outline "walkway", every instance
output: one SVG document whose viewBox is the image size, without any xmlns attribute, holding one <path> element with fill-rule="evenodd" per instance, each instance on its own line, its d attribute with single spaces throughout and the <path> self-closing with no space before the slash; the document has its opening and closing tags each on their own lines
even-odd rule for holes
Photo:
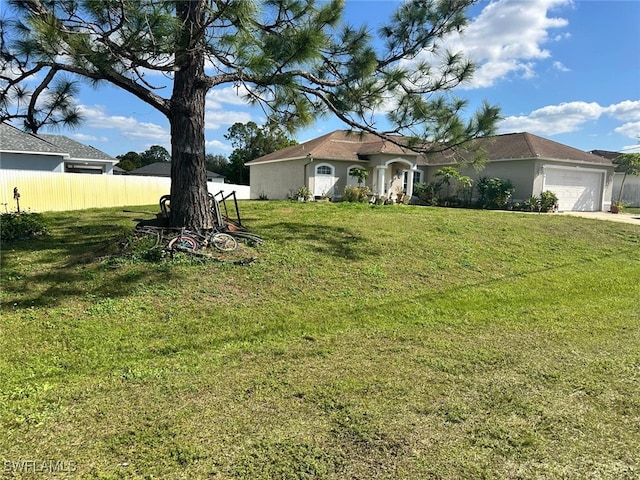
<svg viewBox="0 0 640 480">
<path fill-rule="evenodd" d="M 569 212 L 563 212 L 559 214 L 564 215 L 569 215 L 600 220 L 606 220 L 618 222 L 634 224 L 640 226 L 640 214 L 632 214 L 622 213 L 614 214 L 607 212 L 584 212 L 573 211 Z"/>
</svg>

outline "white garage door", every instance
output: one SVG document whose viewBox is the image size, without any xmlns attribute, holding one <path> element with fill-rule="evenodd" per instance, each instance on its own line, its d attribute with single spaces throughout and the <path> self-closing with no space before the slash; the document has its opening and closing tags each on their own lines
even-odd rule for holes
<svg viewBox="0 0 640 480">
<path fill-rule="evenodd" d="M 597 211 L 601 210 L 602 189 L 603 179 L 603 172 L 554 168 L 546 167 L 545 172 L 545 178 L 543 190 L 553 192 L 559 198 L 559 211 Z"/>
</svg>

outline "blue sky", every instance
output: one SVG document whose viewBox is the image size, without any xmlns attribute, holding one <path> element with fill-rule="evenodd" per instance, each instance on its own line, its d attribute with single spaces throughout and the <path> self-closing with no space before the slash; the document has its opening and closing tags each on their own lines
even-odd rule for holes
<svg viewBox="0 0 640 480">
<path fill-rule="evenodd" d="M 479 65 L 473 81 L 456 91 L 457 95 L 470 101 L 469 114 L 484 100 L 501 107 L 504 118 L 498 133 L 527 131 L 583 150 L 640 151 L 640 1 L 544 0 L 484 0 L 471 9 L 471 22 L 463 37 L 449 39 L 450 48 L 463 51 Z M 161 114 L 129 94 L 105 85 L 96 90 L 84 85 L 76 101 L 87 119 L 79 130 L 57 132 L 94 146 L 113 156 L 132 151 L 144 151 L 152 145 L 170 146 L 168 123 Z M 223 136 L 233 123 L 252 121 L 261 124 L 266 120 L 261 110 L 248 108 L 229 86 L 209 92 L 207 103 L 206 118 L 207 153 L 228 155 L 233 150 Z M 347 0 L 346 21 L 356 25 L 365 23 L 372 29 L 398 5 L 399 1 Z M 295 138 L 301 142 L 345 126 L 336 120 L 324 117 L 312 127 L 298 133 Z"/>
</svg>

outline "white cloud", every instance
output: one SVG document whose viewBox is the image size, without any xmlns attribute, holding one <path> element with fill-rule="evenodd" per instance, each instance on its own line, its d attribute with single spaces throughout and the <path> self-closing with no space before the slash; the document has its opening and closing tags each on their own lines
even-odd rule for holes
<svg viewBox="0 0 640 480">
<path fill-rule="evenodd" d="M 570 70 L 570 69 L 563 65 L 562 62 L 556 61 L 553 62 L 553 67 L 557 70 L 563 72 L 569 72 Z"/>
<path fill-rule="evenodd" d="M 210 110 L 205 113 L 205 121 L 206 129 L 218 129 L 226 126 L 230 126 L 236 123 L 246 123 L 252 120 L 251 113 L 239 111 L 215 110 Z"/>
<path fill-rule="evenodd" d="M 635 138 L 640 140 L 640 121 L 636 122 L 632 122 L 626 123 L 621 126 L 614 129 L 615 132 L 626 136 L 631 138 Z"/>
<path fill-rule="evenodd" d="M 117 129 L 123 137 L 130 139 L 142 139 L 167 143 L 170 138 L 170 133 L 168 129 L 158 124 L 147 122 L 140 122 L 136 119 L 131 117 L 107 115 L 105 106 L 100 105 L 88 106 L 79 104 L 78 108 L 81 114 L 85 119 L 85 125 L 90 128 Z"/>
<path fill-rule="evenodd" d="M 535 76 L 535 69 L 537 62 L 551 57 L 551 53 L 542 46 L 546 43 L 566 38 L 566 34 L 550 35 L 551 30 L 567 27 L 568 23 L 566 19 L 549 16 L 549 11 L 556 7 L 570 5 L 572 0 L 542 0 L 530 1 L 508 0 L 494 0 L 488 4 L 464 31 L 463 35 L 454 35 L 443 46 L 454 52 L 463 51 L 478 67 L 473 78 L 465 87 L 469 88 L 490 87 L 498 80 L 512 74 L 520 75 L 524 78 L 531 78 Z M 558 62 L 557 68 L 563 65 Z"/>
<path fill-rule="evenodd" d="M 216 140 L 209 140 L 211 141 L 206 141 L 205 144 L 206 148 L 210 149 L 226 151 L 232 151 L 233 149 L 234 148 L 229 145 L 223 143 L 223 142 Z"/>
<path fill-rule="evenodd" d="M 590 103 L 577 101 L 548 106 L 538 109 L 525 116 L 512 116 L 506 117 L 500 126 L 500 130 L 505 132 L 524 131 L 549 135 L 571 132 L 578 130 L 581 125 L 589 121 L 597 119 L 603 113 L 604 109 L 595 102 Z"/>
<path fill-rule="evenodd" d="M 527 131 L 535 134 L 552 135 L 578 131 L 586 123 L 597 120 L 602 116 L 607 116 L 619 120 L 639 120 L 626 123 L 614 129 L 616 133 L 632 138 L 640 138 L 640 101 L 625 100 L 621 102 L 604 107 L 595 102 L 590 103 L 579 101 L 570 102 L 547 106 L 533 111 L 527 115 L 507 116 L 500 125 L 500 131 L 505 132 Z"/>
<path fill-rule="evenodd" d="M 244 98 L 247 92 L 246 88 L 242 86 L 237 87 L 233 86 L 228 86 L 228 87 L 213 89 L 208 92 L 206 96 L 206 102 L 207 108 L 214 109 L 221 109 L 223 104 L 240 105 L 247 105 L 247 102 Z"/>
<path fill-rule="evenodd" d="M 610 105 L 606 110 L 608 114 L 617 119 L 622 120 L 640 120 L 640 100 L 633 101 L 627 100 L 616 104 Z"/>
<path fill-rule="evenodd" d="M 73 138 L 81 142 L 107 142 L 110 140 L 106 137 L 98 137 L 94 135 L 90 135 L 78 133 L 72 135 Z"/>
<path fill-rule="evenodd" d="M 247 101 L 243 98 L 246 94 L 246 89 L 243 85 L 239 87 L 231 86 L 221 88 L 213 89 L 208 92 L 206 96 L 205 119 L 205 125 L 207 130 L 214 130 L 230 126 L 237 122 L 242 123 L 246 123 L 252 120 L 252 114 L 248 111 L 230 110 L 226 107 L 229 105 L 239 107 L 248 106 Z M 214 148 L 224 148 L 219 145 Z"/>
</svg>

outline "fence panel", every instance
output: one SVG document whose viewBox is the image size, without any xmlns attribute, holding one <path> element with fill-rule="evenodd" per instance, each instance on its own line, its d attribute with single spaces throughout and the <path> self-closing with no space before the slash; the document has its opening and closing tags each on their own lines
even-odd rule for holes
<svg viewBox="0 0 640 480">
<path fill-rule="evenodd" d="M 37 212 L 75 210 L 95 208 L 157 204 L 160 197 L 170 192 L 170 179 L 163 177 L 145 177 L 141 176 L 76 174 L 20 170 L 0 170 L 0 206 L 3 210 L 15 211 L 16 203 L 13 197 L 13 191 L 16 186 L 20 195 L 20 210 Z M 238 199 L 250 199 L 249 186 L 208 182 L 209 193 L 216 194 L 222 190 L 226 194 L 235 191 Z"/>
</svg>

